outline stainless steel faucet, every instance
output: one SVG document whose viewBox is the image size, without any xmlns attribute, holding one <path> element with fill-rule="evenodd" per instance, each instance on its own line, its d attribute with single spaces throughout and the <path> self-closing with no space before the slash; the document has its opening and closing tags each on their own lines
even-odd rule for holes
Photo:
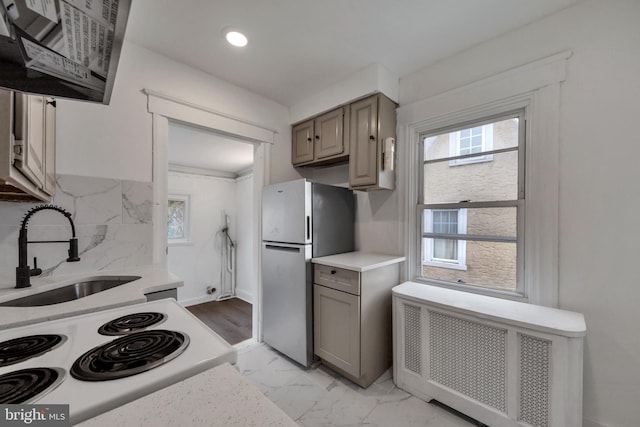
<svg viewBox="0 0 640 427">
<path fill-rule="evenodd" d="M 60 207 L 53 205 L 41 205 L 29 210 L 22 221 L 19 236 L 18 248 L 19 252 L 19 264 L 16 270 L 16 288 L 23 288 L 30 287 L 30 277 L 42 274 L 42 270 L 37 267 L 37 260 L 34 256 L 34 267 L 32 270 L 27 263 L 27 247 L 29 243 L 66 243 L 66 240 L 28 241 L 27 236 L 27 225 L 30 218 L 36 213 L 43 210 L 53 210 L 58 212 L 65 216 L 70 222 L 72 233 L 72 237 L 68 240 L 69 246 L 67 262 L 73 262 L 80 261 L 78 254 L 78 244 L 75 231 L 75 226 L 71 217 L 71 213 Z"/>
</svg>

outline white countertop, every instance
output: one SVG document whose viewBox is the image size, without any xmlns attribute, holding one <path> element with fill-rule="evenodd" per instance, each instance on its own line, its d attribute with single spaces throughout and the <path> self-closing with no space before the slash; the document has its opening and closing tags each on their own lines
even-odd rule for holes
<svg viewBox="0 0 640 427">
<path fill-rule="evenodd" d="M 151 426 L 155 427 L 194 426 L 234 426 L 238 427 L 253 426 L 296 426 L 298 425 L 229 364 L 226 363 L 172 385 L 79 424 L 82 427 L 100 427 L 107 426 L 136 427 Z"/>
<path fill-rule="evenodd" d="M 31 288 L 16 289 L 12 285 L 0 285 L 0 303 L 60 287 L 86 279 L 97 278 L 108 276 L 140 276 L 141 278 L 126 284 L 72 301 L 45 306 L 31 307 L 0 307 L 0 329 L 4 329 L 97 311 L 122 306 L 145 302 L 145 294 L 184 286 L 182 280 L 168 271 L 165 266 L 154 265 L 119 271 L 104 271 L 92 273 L 85 273 L 45 278 L 31 277 Z"/>
<path fill-rule="evenodd" d="M 397 263 L 403 262 L 407 259 L 402 256 L 373 253 L 356 251 L 357 252 L 351 252 L 327 256 L 315 258 L 311 260 L 313 263 L 360 272 L 371 270 Z"/>
<path fill-rule="evenodd" d="M 409 281 L 392 288 L 392 295 L 409 300 L 487 319 L 540 331 L 568 337 L 582 337 L 586 335 L 586 326 L 583 314 L 564 310 L 470 293 Z"/>
</svg>

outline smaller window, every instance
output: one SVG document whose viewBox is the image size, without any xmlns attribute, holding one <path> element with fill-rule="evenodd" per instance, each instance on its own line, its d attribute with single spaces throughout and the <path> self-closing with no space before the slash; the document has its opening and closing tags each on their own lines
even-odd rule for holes
<svg viewBox="0 0 640 427">
<path fill-rule="evenodd" d="M 493 123 L 484 125 L 449 133 L 450 157 L 463 156 L 489 151 L 493 149 Z M 449 161 L 450 166 L 492 161 L 494 156 L 491 154 L 461 158 Z"/>
<path fill-rule="evenodd" d="M 189 242 L 189 195 L 170 195 L 168 198 L 167 235 L 168 241 L 170 243 L 185 243 Z"/>
<path fill-rule="evenodd" d="M 461 270 L 466 270 L 466 241 L 457 239 L 437 238 L 423 238 L 423 265 L 427 266 L 440 267 Z M 424 211 L 424 230 L 431 233 L 448 234 L 454 235 L 459 234 L 465 234 L 467 231 L 467 209 L 428 209 Z"/>
</svg>

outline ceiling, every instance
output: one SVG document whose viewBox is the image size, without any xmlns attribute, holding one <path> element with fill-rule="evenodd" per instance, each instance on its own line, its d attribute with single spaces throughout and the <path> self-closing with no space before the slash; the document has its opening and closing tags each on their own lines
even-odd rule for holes
<svg viewBox="0 0 640 427">
<path fill-rule="evenodd" d="M 380 64 L 400 78 L 463 50 L 567 7 L 579 0 L 267 0 L 134 0 L 132 4 L 126 35 L 127 40 L 290 107 L 373 64 Z M 223 38 L 222 29 L 232 27 L 242 30 L 249 37 L 249 45 L 244 48 L 231 47 Z"/>
<path fill-rule="evenodd" d="M 198 173 L 212 174 L 222 176 L 235 177 L 253 167 L 253 144 L 246 142 L 242 142 L 208 130 L 175 122 L 170 122 L 169 131 L 168 161 L 171 168 L 176 170 L 175 166 L 199 169 Z"/>
<path fill-rule="evenodd" d="M 400 78 L 463 50 L 567 7 L 580 0 L 270 0 L 134 0 L 132 4 L 126 34 L 127 40 L 290 107 L 371 65 L 379 64 Z M 173 122 L 170 129 L 169 163 L 234 175 L 253 166 L 253 146 L 211 132 Z M 231 47 L 224 39 L 222 30 L 229 27 L 239 29 L 249 37 L 249 44 L 244 48 Z"/>
</svg>

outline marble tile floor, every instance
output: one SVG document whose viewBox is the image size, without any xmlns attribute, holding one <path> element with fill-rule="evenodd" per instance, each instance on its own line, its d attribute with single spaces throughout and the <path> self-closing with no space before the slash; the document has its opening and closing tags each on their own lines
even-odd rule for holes
<svg viewBox="0 0 640 427">
<path fill-rule="evenodd" d="M 392 427 L 469 427 L 475 425 L 434 405 L 425 402 L 396 387 L 392 381 L 391 370 L 387 372 L 367 389 L 363 389 L 323 366 L 305 370 L 268 346 L 250 340 L 237 345 L 238 353 L 237 369 L 254 384 L 272 401 L 301 426 L 306 427 L 348 427 L 353 426 Z"/>
</svg>

